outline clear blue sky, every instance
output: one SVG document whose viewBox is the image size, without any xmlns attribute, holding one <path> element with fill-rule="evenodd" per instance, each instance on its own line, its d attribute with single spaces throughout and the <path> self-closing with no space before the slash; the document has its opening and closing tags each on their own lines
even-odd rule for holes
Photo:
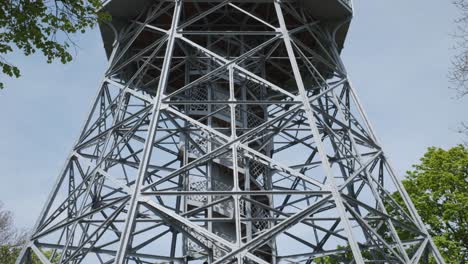
<svg viewBox="0 0 468 264">
<path fill-rule="evenodd" d="M 447 74 L 452 53 L 453 40 L 450 36 L 454 29 L 453 21 L 457 14 L 450 1 L 420 0 L 395 0 L 391 1 L 375 0 L 355 0 L 355 17 L 350 30 L 343 57 L 354 84 L 383 145 L 401 175 L 414 164 L 429 146 L 452 147 L 463 140 L 455 131 L 461 121 L 468 121 L 468 99 L 454 100 L 455 93 L 448 88 Z M 8 88 L 0 93 L 0 200 L 5 203 L 6 208 L 14 212 L 18 227 L 31 227 L 39 213 L 52 186 L 77 136 L 106 66 L 106 62 L 98 30 L 94 30 L 77 37 L 78 48 L 75 61 L 67 65 L 55 64 L 46 64 L 44 58 L 38 55 L 26 58 L 17 53 L 9 59 L 22 68 L 22 78 L 13 80 L 0 76 Z"/>
</svg>

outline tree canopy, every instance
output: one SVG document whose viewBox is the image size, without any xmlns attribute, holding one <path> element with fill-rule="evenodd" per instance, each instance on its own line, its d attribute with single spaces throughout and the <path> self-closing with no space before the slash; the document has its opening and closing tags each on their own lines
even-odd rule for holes
<svg viewBox="0 0 468 264">
<path fill-rule="evenodd" d="M 3 205 L 0 201 L 0 259 L 2 264 L 13 264 L 15 261 L 19 253 L 21 247 L 24 243 L 27 232 L 19 230 L 14 226 L 12 214 L 10 211 L 3 209 Z"/>
<path fill-rule="evenodd" d="M 48 63 L 58 60 L 64 63 L 70 62 L 72 59 L 70 48 L 74 46 L 72 35 L 79 32 L 84 33 L 89 28 L 96 24 L 99 20 L 108 19 L 107 15 L 98 12 L 101 5 L 102 0 L 0 0 L 0 68 L 4 74 L 13 77 L 19 77 L 21 73 L 19 67 L 14 64 L 16 62 L 7 60 L 4 56 L 15 51 L 21 52 L 28 56 L 39 51 L 44 55 Z M 5 85 L 0 82 L 0 90 Z"/>
<path fill-rule="evenodd" d="M 459 17 L 455 19 L 456 29 L 454 35 L 456 42 L 455 49 L 456 47 L 456 53 L 452 60 L 452 66 L 449 77 L 454 89 L 458 92 L 458 96 L 462 97 L 468 94 L 468 0 L 454 0 L 453 2 L 458 9 L 460 13 Z"/>
<path fill-rule="evenodd" d="M 460 145 L 447 150 L 433 147 L 428 150 L 421 159 L 421 163 L 413 166 L 413 170 L 408 172 L 406 178 L 403 183 L 420 215 L 424 223 L 429 226 L 429 231 L 433 237 L 435 243 L 448 263 L 468 263 L 468 188 L 468 148 Z"/>
<path fill-rule="evenodd" d="M 427 225 L 430 233 L 433 239 L 447 263 L 468 263 L 468 221 L 468 148 L 460 145 L 447 150 L 433 147 L 429 149 L 420 160 L 419 164 L 413 165 L 413 170 L 408 171 L 405 179 L 403 183 L 421 217 L 423 222 Z M 313 260 L 317 263 L 326 264 L 335 264 L 342 263 L 337 259 L 328 256 Z M 403 206 L 403 201 L 396 191 L 392 196 Z M 434 259 L 429 259 L 429 263 L 435 263 Z M 405 237 L 406 234 L 401 233 L 399 237 Z"/>
<path fill-rule="evenodd" d="M 453 4 L 458 8 L 460 14 L 455 20 L 456 27 L 455 32 L 453 35 L 455 40 L 455 54 L 452 58 L 452 66 L 449 73 L 449 80 L 451 83 L 451 88 L 456 90 L 458 98 L 462 98 L 468 95 L 468 0 L 453 0 Z M 465 145 L 468 146 L 468 124 L 463 122 L 462 123 L 459 132 L 467 138 Z"/>
</svg>

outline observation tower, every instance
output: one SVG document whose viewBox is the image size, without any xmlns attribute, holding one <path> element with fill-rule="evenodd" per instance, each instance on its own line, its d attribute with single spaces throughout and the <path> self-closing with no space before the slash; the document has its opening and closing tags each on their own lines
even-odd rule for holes
<svg viewBox="0 0 468 264">
<path fill-rule="evenodd" d="M 27 243 L 16 264 L 31 264 L 34 258 L 45 264 L 66 264 L 227 263 L 415 263 L 444 262 L 402 185 L 395 174 L 368 121 L 340 57 L 353 14 L 351 0 L 111 0 L 104 4 L 103 10 L 111 14 L 112 22 L 99 26 L 109 63 L 88 116 Z M 398 203 L 394 192 L 399 193 Z"/>
</svg>

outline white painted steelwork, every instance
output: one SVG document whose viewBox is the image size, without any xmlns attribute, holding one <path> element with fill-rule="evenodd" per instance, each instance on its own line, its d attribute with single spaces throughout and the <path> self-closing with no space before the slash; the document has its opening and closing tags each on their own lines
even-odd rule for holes
<svg viewBox="0 0 468 264">
<path fill-rule="evenodd" d="M 109 65 L 88 118 L 26 246 L 16 264 L 31 263 L 33 257 L 44 263 L 211 263 L 324 263 L 324 258 L 341 263 L 427 263 L 432 258 L 438 263 L 444 263 L 427 230 L 384 154 L 350 82 L 340 57 L 352 15 L 351 0 L 220 0 L 186 1 L 113 0 L 105 2 L 104 9 L 113 16 L 111 25 L 101 25 L 104 46 L 109 57 Z M 398 192 L 402 202 L 396 202 L 394 192 Z"/>
</svg>

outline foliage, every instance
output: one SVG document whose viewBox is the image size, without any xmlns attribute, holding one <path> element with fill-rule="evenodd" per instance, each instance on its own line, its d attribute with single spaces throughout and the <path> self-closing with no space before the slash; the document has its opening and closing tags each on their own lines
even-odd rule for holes
<svg viewBox="0 0 468 264">
<path fill-rule="evenodd" d="M 0 263 L 3 264 L 15 264 L 16 260 L 18 257 L 20 253 L 21 249 L 21 247 L 17 247 L 5 245 L 0 245 Z M 35 254 L 32 254 L 31 259 L 31 264 L 43 264 Z M 51 258 L 52 252 L 53 251 L 46 251 L 45 253 L 44 251 L 44 256 L 49 259 Z M 57 253 L 51 262 L 52 263 L 57 263 L 60 257 Z"/>
<path fill-rule="evenodd" d="M 452 60 L 452 66 L 450 70 L 449 77 L 453 89 L 457 90 L 457 97 L 462 98 L 468 94 L 468 0 L 453 0 L 453 4 L 457 7 L 460 13 L 459 17 L 455 20 L 456 28 L 455 32 L 453 36 L 456 41 L 455 46 L 456 53 Z M 468 124 L 462 123 L 458 132 L 466 138 L 465 145 L 468 146 Z"/>
<path fill-rule="evenodd" d="M 349 262 L 347 260 L 353 259 L 353 256 L 350 248 L 348 247 L 338 246 L 337 249 L 347 250 L 344 252 L 346 253 L 337 256 L 333 256 L 333 255 L 316 258 L 312 261 L 314 261 L 314 263 L 325 264 L 336 264 Z"/>
<path fill-rule="evenodd" d="M 453 2 L 460 12 L 460 16 L 455 20 L 456 26 L 456 31 L 454 37 L 457 42 L 455 47 L 457 51 L 456 55 L 452 58 L 452 68 L 449 77 L 454 89 L 457 90 L 459 98 L 468 94 L 468 0 L 454 0 Z"/>
<path fill-rule="evenodd" d="M 26 242 L 27 232 L 23 230 L 18 230 L 14 225 L 12 214 L 10 211 L 3 209 L 3 205 L 0 201 L 0 264 L 14 264 L 20 252 L 22 247 Z M 33 264 L 42 264 L 39 259 L 35 254 L 32 254 L 31 260 Z M 52 256 L 52 251 L 45 251 L 44 254 L 49 260 Z M 55 254 L 53 259 L 51 262 L 56 263 L 61 255 Z"/>
<path fill-rule="evenodd" d="M 407 177 L 403 183 L 420 215 L 424 223 L 428 225 L 429 231 L 447 263 L 464 263 L 468 262 L 468 221 L 468 148 L 460 145 L 448 150 L 433 147 L 429 149 L 421 159 L 421 163 L 413 166 L 414 170 L 407 172 Z M 397 201 L 401 202 L 401 197 L 395 194 Z"/>
<path fill-rule="evenodd" d="M 21 247 L 24 243 L 26 235 L 26 231 L 20 231 L 14 227 L 12 214 L 10 211 L 3 209 L 3 205 L 0 201 L 0 264 L 7 264 L 14 263 L 19 253 Z"/>
<path fill-rule="evenodd" d="M 465 137 L 464 142 L 464 144 L 467 148 L 468 146 L 468 124 L 463 122 L 462 123 L 458 131 L 461 134 Z"/>
<path fill-rule="evenodd" d="M 18 247 L 14 247 L 6 245 L 0 245 L 0 259 L 2 264 L 14 264 L 19 254 L 20 250 L 20 248 Z"/>
<path fill-rule="evenodd" d="M 0 68 L 4 74 L 13 77 L 20 77 L 20 69 L 9 62 L 2 56 L 12 52 L 16 49 L 27 56 L 33 54 L 37 51 L 41 51 L 46 58 L 48 63 L 58 60 L 65 64 L 73 59 L 69 48 L 75 44 L 69 35 L 80 32 L 84 33 L 86 29 L 91 27 L 100 20 L 109 19 L 108 15 L 97 12 L 101 6 L 101 0 L 0 0 Z M 4 87 L 0 81 L 0 89 Z"/>
<path fill-rule="evenodd" d="M 3 205 L 0 201 L 0 245 L 17 246 L 23 244 L 26 236 L 27 232 L 23 230 L 19 230 L 14 227 L 12 213 L 9 211 L 3 209 Z"/>
<path fill-rule="evenodd" d="M 460 145 L 447 150 L 433 147 L 429 149 L 421 159 L 421 163 L 413 166 L 413 170 L 407 172 L 407 176 L 403 183 L 421 217 L 423 222 L 427 225 L 435 243 L 441 252 L 447 263 L 468 263 L 468 221 L 468 148 Z M 325 257 L 314 259 L 314 263 L 329 264 L 335 264 L 342 263 L 338 259 L 327 256 Z M 412 235 L 400 229 L 399 236 L 403 239 L 410 239 Z M 393 196 L 398 203 L 404 207 L 402 199 L 398 192 L 394 192 Z M 433 259 L 429 259 L 430 263 L 435 263 Z"/>
</svg>

